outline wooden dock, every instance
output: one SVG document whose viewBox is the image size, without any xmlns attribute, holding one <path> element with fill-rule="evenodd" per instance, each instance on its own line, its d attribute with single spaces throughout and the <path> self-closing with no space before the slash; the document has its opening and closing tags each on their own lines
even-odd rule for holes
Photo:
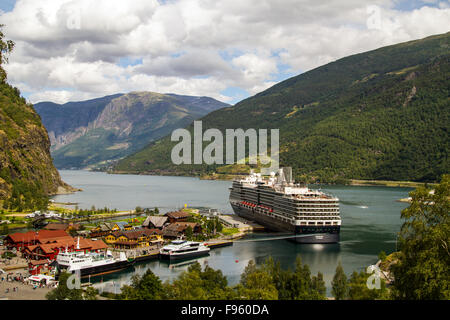
<svg viewBox="0 0 450 320">
<path fill-rule="evenodd" d="M 205 242 L 205 246 L 210 247 L 208 248 L 213 249 L 227 246 L 231 246 L 233 245 L 233 241 L 225 240 L 222 240 L 218 241 L 209 241 Z"/>
<path fill-rule="evenodd" d="M 130 259 L 134 259 L 135 262 L 137 262 L 153 260 L 159 259 L 159 251 L 158 249 L 153 251 L 147 254 L 139 255 L 135 257 L 130 257 Z"/>
</svg>

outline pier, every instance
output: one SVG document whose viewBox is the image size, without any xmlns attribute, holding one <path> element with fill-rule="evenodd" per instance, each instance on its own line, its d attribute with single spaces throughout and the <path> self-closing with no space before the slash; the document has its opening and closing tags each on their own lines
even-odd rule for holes
<svg viewBox="0 0 450 320">
<path fill-rule="evenodd" d="M 205 246 L 210 247 L 208 248 L 213 249 L 222 247 L 229 246 L 233 245 L 233 241 L 227 240 L 214 240 L 210 241 L 206 241 L 205 243 Z"/>
<path fill-rule="evenodd" d="M 120 251 L 124 252 L 129 260 L 134 260 L 134 262 L 139 262 L 143 261 L 156 260 L 160 258 L 159 251 L 159 247 L 153 246 L 151 247 L 144 247 L 133 249 L 110 249 L 115 257 L 117 257 Z M 206 241 L 205 244 L 207 246 L 211 249 L 219 248 L 233 245 L 233 241 L 229 240 L 212 240 L 210 241 Z"/>
<path fill-rule="evenodd" d="M 234 228 L 238 228 L 240 232 L 248 232 L 263 231 L 266 229 L 261 225 L 257 224 L 257 223 L 238 216 L 234 214 L 230 215 L 218 215 L 219 221 L 226 225 L 226 226 Z"/>
</svg>

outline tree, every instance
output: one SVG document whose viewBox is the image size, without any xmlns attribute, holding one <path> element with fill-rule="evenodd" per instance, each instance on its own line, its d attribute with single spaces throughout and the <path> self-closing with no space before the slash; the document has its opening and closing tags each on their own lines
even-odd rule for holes
<svg viewBox="0 0 450 320">
<path fill-rule="evenodd" d="M 59 275 L 58 284 L 59 282 L 58 287 L 54 289 L 46 294 L 46 299 L 51 300 L 83 300 L 83 294 L 81 289 L 75 289 L 77 288 L 69 289 L 67 285 L 68 280 L 71 275 L 71 274 L 64 272 Z"/>
<path fill-rule="evenodd" d="M 339 263 L 336 269 L 336 271 L 332 281 L 332 293 L 336 300 L 342 300 L 346 298 L 347 296 L 347 278 L 343 269 L 341 262 L 339 260 Z"/>
<path fill-rule="evenodd" d="M 312 287 L 312 289 L 318 293 L 318 298 L 325 298 L 326 296 L 326 289 L 325 282 L 323 278 L 323 274 L 320 272 L 319 271 L 317 277 L 315 276 L 312 277 L 312 283 L 311 281 Z"/>
<path fill-rule="evenodd" d="M 423 186 L 410 193 L 412 200 L 410 206 L 402 211 L 401 216 L 405 221 L 402 225 L 398 240 L 399 246 L 398 262 L 391 267 L 395 280 L 393 284 L 393 293 L 395 299 L 431 299 L 435 300 L 439 299 L 450 300 L 450 255 L 449 251 L 450 241 L 450 175 L 443 175 L 441 182 L 433 191 Z"/>
<path fill-rule="evenodd" d="M 206 300 L 208 297 L 207 293 L 203 287 L 202 280 L 200 275 L 201 271 L 201 265 L 197 262 L 188 267 L 187 273 L 186 271 L 179 275 L 179 277 L 174 281 L 172 285 L 166 284 L 171 299 L 178 300 Z"/>
<path fill-rule="evenodd" d="M 296 262 L 296 267 L 294 272 L 290 278 L 290 283 L 289 288 L 291 292 L 292 299 L 299 300 L 310 299 L 311 285 L 310 271 L 308 265 L 302 265 L 301 257 L 297 255 Z"/>
<path fill-rule="evenodd" d="M 4 40 L 4 35 L 1 29 L 5 26 L 2 24 L 0 24 L 0 79 L 0 83 L 4 83 L 6 81 L 7 77 L 6 71 L 1 67 L 2 63 L 8 63 L 8 55 L 13 51 L 15 44 L 12 40 Z"/>
<path fill-rule="evenodd" d="M 224 276 L 221 270 L 215 270 L 207 265 L 202 273 L 200 271 L 200 277 L 202 280 L 202 286 L 206 292 L 209 300 L 216 299 L 221 299 L 230 298 L 231 291 L 228 287 L 228 282 L 226 276 Z"/>
<path fill-rule="evenodd" d="M 241 281 L 237 288 L 238 296 L 243 299 L 260 300 L 278 300 L 278 292 L 273 282 L 272 276 L 270 274 L 265 268 L 257 268 L 253 260 L 250 260 L 244 271 L 244 272 L 241 276 Z"/>
<path fill-rule="evenodd" d="M 97 300 L 97 298 L 98 290 L 92 287 L 87 287 L 84 293 L 83 294 L 84 300 Z"/>
<path fill-rule="evenodd" d="M 287 284 L 289 279 L 290 271 L 286 271 L 281 269 L 280 263 L 279 261 L 275 262 L 270 255 L 266 260 L 262 267 L 265 271 L 269 273 L 276 288 L 278 292 L 279 300 L 286 300 L 291 299 L 290 293 L 287 289 Z"/>
<path fill-rule="evenodd" d="M 193 235 L 193 230 L 191 226 L 188 226 L 186 229 L 185 233 L 186 237 L 188 240 L 192 239 Z"/>
<path fill-rule="evenodd" d="M 348 298 L 351 300 L 370 300 L 389 299 L 389 293 L 386 287 L 384 280 L 380 278 L 380 288 L 369 289 L 367 285 L 367 279 L 371 275 L 362 271 L 358 274 L 355 270 L 350 277 L 348 281 Z"/>
<path fill-rule="evenodd" d="M 145 273 L 142 277 L 136 275 L 132 277 L 132 283 L 130 286 L 124 285 L 121 289 L 123 299 L 128 300 L 156 300 L 160 299 L 164 297 L 163 288 L 161 280 L 149 269 Z"/>
<path fill-rule="evenodd" d="M 167 281 L 164 285 L 164 289 L 167 293 L 168 298 L 176 300 L 211 300 L 218 299 L 222 300 L 235 298 L 235 292 L 227 285 L 228 283 L 226 278 L 220 270 L 215 270 L 207 265 L 203 272 L 200 263 L 196 262 L 189 266 L 188 270 L 184 272 L 171 284 Z"/>
<path fill-rule="evenodd" d="M 137 206 L 135 209 L 135 213 L 140 213 L 144 210 L 139 206 Z"/>
<path fill-rule="evenodd" d="M 381 251 L 378 256 L 378 258 L 382 261 L 384 261 L 385 260 L 387 256 L 385 252 L 383 251 Z"/>
<path fill-rule="evenodd" d="M 2 225 L 2 229 L 1 234 L 6 235 L 9 233 L 9 228 L 6 222 Z"/>
<path fill-rule="evenodd" d="M 257 271 L 257 268 L 255 262 L 252 260 L 250 260 L 245 268 L 243 273 L 241 274 L 241 278 L 240 283 L 245 286 L 247 281 L 247 279 L 249 276 L 251 274 Z"/>
</svg>

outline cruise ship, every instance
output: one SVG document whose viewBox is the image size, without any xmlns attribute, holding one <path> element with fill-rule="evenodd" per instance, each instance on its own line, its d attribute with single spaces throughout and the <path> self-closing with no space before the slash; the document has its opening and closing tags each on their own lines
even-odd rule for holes
<svg viewBox="0 0 450 320">
<path fill-rule="evenodd" d="M 108 249 L 105 253 L 99 253 L 69 252 L 65 251 L 62 251 L 58 254 L 56 259 L 57 267 L 60 271 L 65 271 L 69 273 L 75 273 L 79 272 L 80 277 L 94 276 L 112 273 L 125 269 L 131 266 L 133 262 L 128 259 L 123 251 L 119 253 L 119 258 L 114 258 Z"/>
<path fill-rule="evenodd" d="M 182 240 L 173 240 L 172 243 L 165 246 L 160 249 L 160 255 L 161 259 L 167 259 L 171 261 L 176 260 L 189 259 L 204 256 L 209 254 L 210 248 L 204 245 L 204 243 Z"/>
<path fill-rule="evenodd" d="M 294 183 L 292 176 L 292 170 L 289 166 L 279 169 L 278 173 L 272 172 L 270 176 L 265 178 L 258 174 L 252 173 L 243 179 L 233 181 L 230 191 L 230 204 L 237 215 L 260 224 L 271 230 L 286 232 L 291 232 L 296 236 L 292 238 L 299 243 L 339 243 L 339 237 L 341 221 L 338 198 L 318 190 L 313 190 L 304 185 Z"/>
</svg>

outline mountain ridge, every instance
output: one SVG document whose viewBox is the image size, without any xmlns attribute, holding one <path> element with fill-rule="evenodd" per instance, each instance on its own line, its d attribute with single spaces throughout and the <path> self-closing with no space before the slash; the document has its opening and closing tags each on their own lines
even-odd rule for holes
<svg viewBox="0 0 450 320">
<path fill-rule="evenodd" d="M 438 180 L 439 175 L 449 171 L 448 154 L 449 113 L 448 108 L 448 81 L 450 45 L 450 32 L 381 48 L 343 58 L 281 82 L 266 90 L 242 101 L 231 108 L 224 108 L 202 117 L 203 129 L 214 128 L 222 130 L 229 128 L 280 128 L 280 165 L 292 166 L 297 180 L 330 182 L 348 179 L 402 180 L 431 181 Z M 166 137 L 139 152 L 120 161 L 111 171 L 137 173 L 199 175 L 217 172 L 221 165 L 173 165 L 170 161 L 170 150 L 175 144 Z M 192 125 L 187 128 L 192 132 Z"/>
<path fill-rule="evenodd" d="M 46 102 L 37 103 L 35 107 L 48 131 L 52 145 L 51 149 L 55 164 L 59 168 L 82 168 L 103 165 L 134 152 L 152 141 L 165 135 L 176 128 L 185 126 L 194 120 L 212 111 L 229 105 L 212 98 L 159 93 L 146 91 L 134 91 L 124 94 L 118 94 L 90 100 L 75 102 L 70 102 L 62 105 Z"/>
</svg>

